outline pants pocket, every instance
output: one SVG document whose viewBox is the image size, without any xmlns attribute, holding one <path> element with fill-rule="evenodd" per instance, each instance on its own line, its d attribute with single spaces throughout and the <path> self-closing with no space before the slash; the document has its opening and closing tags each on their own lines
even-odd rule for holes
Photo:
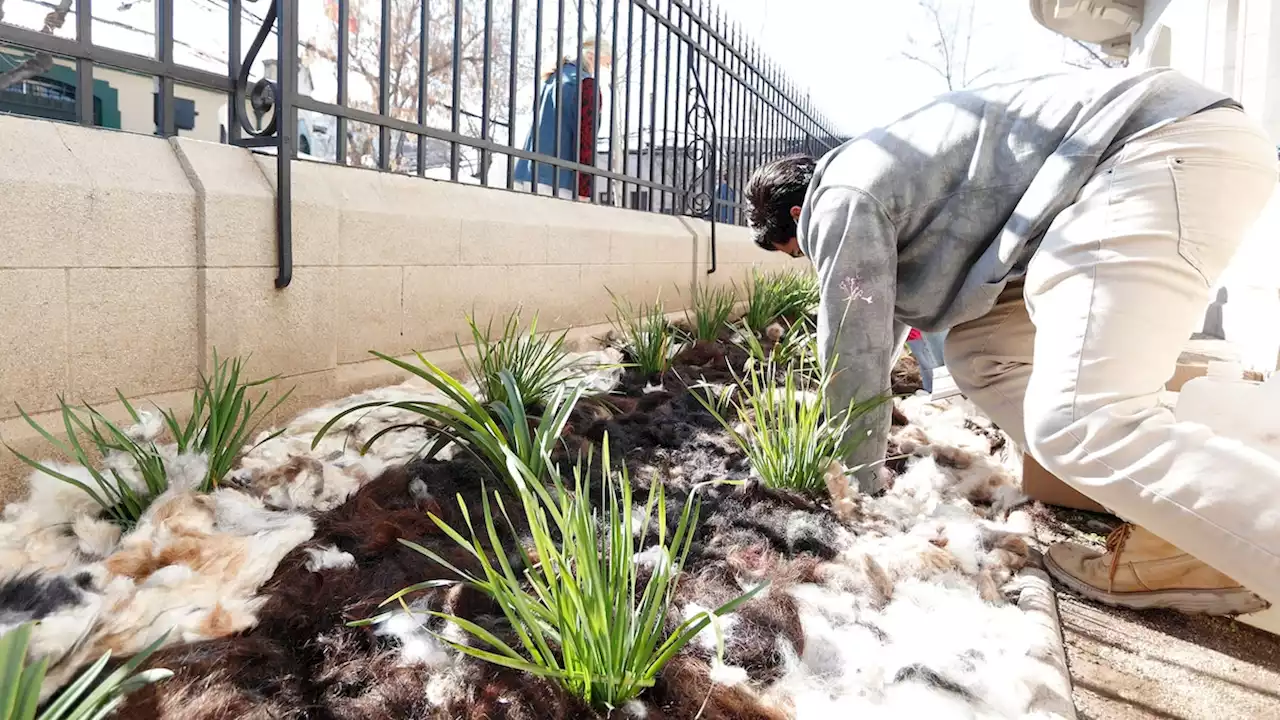
<svg viewBox="0 0 1280 720">
<path fill-rule="evenodd" d="M 1178 217 L 1178 253 L 1198 273 L 1207 285 L 1213 285 L 1227 266 L 1249 228 L 1258 218 L 1277 185 L 1277 175 L 1274 166 L 1250 163 L 1234 159 L 1187 156 L 1170 156 L 1168 161 L 1174 187 Z"/>
</svg>

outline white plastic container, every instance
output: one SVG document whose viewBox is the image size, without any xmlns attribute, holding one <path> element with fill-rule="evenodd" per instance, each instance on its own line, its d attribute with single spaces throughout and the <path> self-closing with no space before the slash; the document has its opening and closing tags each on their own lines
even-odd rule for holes
<svg viewBox="0 0 1280 720">
<path fill-rule="evenodd" d="M 1280 186 L 1276 187 L 1258 220 L 1249 228 L 1235 254 L 1219 281 L 1229 292 L 1223 318 L 1226 339 L 1241 347 L 1241 361 L 1248 367 L 1266 373 L 1277 369 L 1277 357 L 1280 352 L 1280 323 L 1275 322 L 1280 312 L 1280 275 L 1275 271 L 1280 264 L 1280 244 L 1275 241 L 1280 232 Z"/>
<path fill-rule="evenodd" d="M 944 365 L 935 369 L 932 380 L 933 384 L 933 390 L 930 399 L 935 401 L 950 398 L 961 395 L 961 392 L 955 383 L 947 367 Z"/>
<path fill-rule="evenodd" d="M 1196 422 L 1209 427 L 1218 435 L 1235 439 L 1263 451 L 1280 461 L 1280 374 L 1276 374 L 1264 383 L 1245 380 L 1239 363 L 1209 362 L 1207 375 L 1190 380 L 1182 387 L 1175 409 L 1177 420 Z M 1239 617 L 1240 621 L 1280 636 L 1280 607 L 1273 607 L 1265 611 Z"/>
<path fill-rule="evenodd" d="M 1209 426 L 1216 434 L 1239 440 L 1280 460 L 1280 396 L 1280 377 L 1274 376 L 1266 383 L 1244 380 L 1242 367 L 1239 363 L 1210 361 L 1207 365 L 1207 375 L 1189 381 L 1182 387 L 1175 408 L 1175 415 L 1179 421 L 1190 421 Z"/>
</svg>

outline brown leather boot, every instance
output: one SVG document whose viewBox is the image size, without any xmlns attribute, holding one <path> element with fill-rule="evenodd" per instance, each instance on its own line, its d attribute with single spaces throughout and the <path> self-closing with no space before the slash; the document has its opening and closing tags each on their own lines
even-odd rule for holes
<svg viewBox="0 0 1280 720">
<path fill-rule="evenodd" d="M 1135 609 L 1169 608 L 1188 613 L 1202 613 L 1214 615 L 1235 615 L 1266 609 L 1268 603 L 1230 578 L 1140 527 L 1126 523 L 1113 531 L 1107 539 L 1105 553 L 1071 543 L 1059 543 L 1050 547 L 1045 557 L 1046 570 L 1059 582 L 1087 598 L 1110 605 Z"/>
</svg>

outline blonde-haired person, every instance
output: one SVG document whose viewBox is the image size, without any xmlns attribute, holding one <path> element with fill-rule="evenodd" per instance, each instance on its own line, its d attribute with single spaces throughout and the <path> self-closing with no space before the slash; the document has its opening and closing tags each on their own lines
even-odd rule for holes
<svg viewBox="0 0 1280 720">
<path fill-rule="evenodd" d="M 596 163 L 596 143 L 599 130 L 599 110 L 602 100 L 596 79 L 596 68 L 607 69 L 611 62 L 609 47 L 603 43 L 600 53 L 592 39 L 582 44 L 580 69 L 577 57 L 566 56 L 552 69 L 543 75 L 537 112 L 523 150 L 595 167 Z M 554 194 L 560 198 L 590 201 L 595 176 L 578 172 L 576 183 L 574 170 L 539 161 L 537 165 L 538 194 Z M 514 174 L 517 189 L 529 192 L 533 183 L 532 162 L 522 157 L 517 162 Z M 557 99 L 557 76 L 559 80 L 559 95 Z"/>
</svg>

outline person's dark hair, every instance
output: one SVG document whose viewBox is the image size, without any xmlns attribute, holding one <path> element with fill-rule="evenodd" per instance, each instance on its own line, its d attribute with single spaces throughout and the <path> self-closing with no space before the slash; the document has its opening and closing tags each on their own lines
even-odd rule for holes
<svg viewBox="0 0 1280 720">
<path fill-rule="evenodd" d="M 815 158 L 805 155 L 793 155 L 773 161 L 758 168 L 753 174 L 747 186 L 745 193 L 749 208 L 748 215 L 749 224 L 754 232 L 754 242 L 761 248 L 773 251 L 796 235 L 796 222 L 791 216 L 791 208 L 803 205 L 807 190 L 816 168 Z"/>
</svg>

